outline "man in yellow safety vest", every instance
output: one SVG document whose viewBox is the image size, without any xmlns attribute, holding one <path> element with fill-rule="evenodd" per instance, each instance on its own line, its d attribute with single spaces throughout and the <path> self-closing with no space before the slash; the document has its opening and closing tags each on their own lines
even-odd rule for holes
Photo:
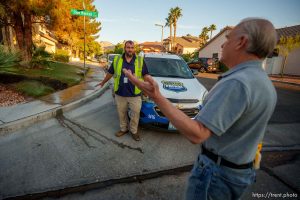
<svg viewBox="0 0 300 200">
<path fill-rule="evenodd" d="M 112 77 L 114 77 L 114 85 L 115 99 L 117 107 L 120 123 L 120 130 L 116 134 L 117 137 L 120 137 L 126 134 L 130 131 L 132 136 L 134 140 L 139 141 L 140 137 L 138 133 L 138 127 L 140 111 L 142 102 L 141 97 L 141 90 L 130 82 L 130 80 L 123 74 L 123 69 L 129 70 L 137 76 L 139 80 L 143 80 L 146 75 L 148 75 L 148 71 L 145 63 L 143 57 L 137 56 L 134 49 L 134 42 L 129 40 L 130 41 L 126 41 L 124 46 L 125 52 L 123 55 L 115 56 L 115 57 L 103 81 L 96 85 L 96 86 L 100 85 L 101 87 Z M 128 109 L 130 109 L 130 121 L 128 127 Z"/>
</svg>

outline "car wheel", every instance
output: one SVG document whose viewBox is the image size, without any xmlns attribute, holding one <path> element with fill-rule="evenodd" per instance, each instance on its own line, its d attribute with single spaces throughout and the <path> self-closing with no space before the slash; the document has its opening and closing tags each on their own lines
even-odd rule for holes
<svg viewBox="0 0 300 200">
<path fill-rule="evenodd" d="M 205 71 L 205 68 L 203 67 L 202 67 L 198 70 L 202 73 L 206 72 Z"/>
</svg>

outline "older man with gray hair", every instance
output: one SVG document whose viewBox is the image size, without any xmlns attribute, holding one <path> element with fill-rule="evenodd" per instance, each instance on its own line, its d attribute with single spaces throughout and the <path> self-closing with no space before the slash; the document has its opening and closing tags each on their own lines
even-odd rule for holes
<svg viewBox="0 0 300 200">
<path fill-rule="evenodd" d="M 271 22 L 267 20 L 258 18 L 248 18 L 241 21 L 226 37 L 227 39 L 222 46 L 222 54 L 221 61 L 231 69 L 220 76 L 218 82 L 209 92 L 204 101 L 202 109 L 195 119 L 191 119 L 182 112 L 174 107 L 168 100 L 161 95 L 158 85 L 150 76 L 146 78 L 144 82 L 138 80 L 129 70 L 124 70 L 125 75 L 158 105 L 161 110 L 174 126 L 194 144 L 202 143 L 202 154 L 199 155 L 195 163 L 190 176 L 186 193 L 186 199 L 218 199 L 222 200 L 231 199 L 239 199 L 247 187 L 255 181 L 255 170 L 253 166 L 258 145 L 263 139 L 267 124 L 275 108 L 277 97 L 274 87 L 262 67 L 262 60 L 272 53 L 276 43 L 276 32 Z"/>
</svg>

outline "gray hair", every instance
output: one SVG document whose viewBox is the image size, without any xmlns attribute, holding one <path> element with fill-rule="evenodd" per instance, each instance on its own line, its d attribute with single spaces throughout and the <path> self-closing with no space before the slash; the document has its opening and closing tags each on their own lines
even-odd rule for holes
<svg viewBox="0 0 300 200">
<path fill-rule="evenodd" d="M 246 35 L 248 39 L 248 45 L 246 51 L 259 57 L 260 58 L 264 58 L 271 54 L 273 51 L 277 42 L 277 34 L 273 25 L 271 22 L 265 19 L 259 18 L 246 18 L 241 21 L 237 26 L 237 28 L 240 32 L 241 33 Z"/>
</svg>

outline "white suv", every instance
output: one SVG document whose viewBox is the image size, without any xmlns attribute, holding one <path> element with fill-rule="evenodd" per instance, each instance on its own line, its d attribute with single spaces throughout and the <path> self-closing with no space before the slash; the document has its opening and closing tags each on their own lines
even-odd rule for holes
<svg viewBox="0 0 300 200">
<path fill-rule="evenodd" d="M 145 53 L 144 56 L 144 60 L 147 66 L 149 73 L 159 85 L 160 91 L 172 104 L 182 111 L 191 118 L 194 118 L 198 113 L 202 107 L 203 100 L 207 92 L 206 88 L 194 77 L 192 72 L 184 60 L 180 57 L 176 55 L 169 54 L 163 53 L 164 54 L 156 53 Z M 146 96 L 142 95 L 142 106 L 140 116 L 140 124 L 145 124 L 154 126 L 170 130 L 175 130 L 174 126 L 168 120 L 153 101 Z"/>
</svg>

